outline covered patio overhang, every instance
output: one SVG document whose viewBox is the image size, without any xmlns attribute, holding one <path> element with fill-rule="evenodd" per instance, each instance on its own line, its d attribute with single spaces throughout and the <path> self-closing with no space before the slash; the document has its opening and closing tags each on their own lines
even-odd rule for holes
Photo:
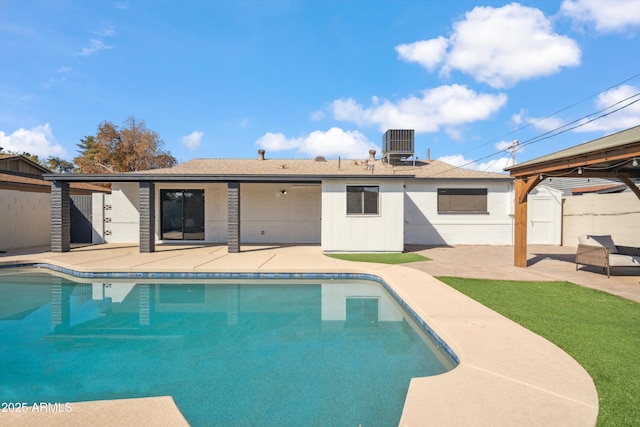
<svg viewBox="0 0 640 427">
<path fill-rule="evenodd" d="M 505 168 L 515 180 L 515 213 L 514 246 L 514 265 L 520 267 L 527 267 L 527 196 L 543 179 L 551 177 L 606 178 L 616 179 L 627 185 L 640 201 L 640 190 L 633 180 L 640 179 L 640 125 L 632 128 L 516 165 Z"/>
</svg>

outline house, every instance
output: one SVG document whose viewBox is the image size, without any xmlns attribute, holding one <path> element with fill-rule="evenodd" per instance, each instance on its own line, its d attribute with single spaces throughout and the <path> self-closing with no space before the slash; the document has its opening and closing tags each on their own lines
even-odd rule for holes
<svg viewBox="0 0 640 427">
<path fill-rule="evenodd" d="M 50 245 L 51 239 L 50 224 L 51 214 L 51 183 L 43 179 L 44 174 L 51 174 L 50 170 L 20 155 L 0 154 L 0 219 L 0 250 L 15 249 L 29 247 Z M 86 196 L 91 197 L 92 193 L 100 192 L 105 193 L 108 189 L 88 183 L 79 182 L 70 184 L 70 193 L 74 198 L 78 196 Z"/>
<path fill-rule="evenodd" d="M 98 232 L 103 241 L 140 243 L 140 252 L 154 252 L 156 242 L 198 242 L 227 243 L 230 252 L 238 252 L 241 244 L 317 244 L 326 252 L 402 252 L 406 245 L 481 244 L 508 245 L 512 243 L 514 187 L 512 178 L 502 174 L 465 170 L 437 160 L 417 160 L 414 156 L 414 132 L 410 130 L 390 130 L 384 135 L 382 158 L 377 158 L 374 150 L 360 160 L 294 159 L 270 159 L 262 149 L 254 159 L 195 159 L 170 168 L 131 173 L 87 175 L 48 175 L 46 179 L 53 182 L 52 205 L 61 207 L 52 216 L 52 251 L 69 250 L 65 229 L 68 215 L 65 206 L 69 183 L 88 182 L 112 182 L 112 193 L 105 204 L 104 229 Z"/>
</svg>

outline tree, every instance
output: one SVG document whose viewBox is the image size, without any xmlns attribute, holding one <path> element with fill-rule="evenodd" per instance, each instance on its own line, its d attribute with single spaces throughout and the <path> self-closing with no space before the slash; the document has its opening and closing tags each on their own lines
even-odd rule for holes
<svg viewBox="0 0 640 427">
<path fill-rule="evenodd" d="M 50 156 L 52 157 L 47 158 L 44 166 L 56 173 L 64 174 L 65 173 L 72 173 L 75 169 L 75 165 L 71 162 L 65 160 L 54 156 Z"/>
<path fill-rule="evenodd" d="M 176 159 L 167 151 L 161 150 L 164 144 L 157 132 L 147 129 L 145 121 L 136 119 L 132 116 L 125 121 L 122 129 L 107 121 L 101 123 L 98 127 L 97 136 L 86 136 L 78 146 L 80 155 L 74 159 L 81 173 L 112 173 L 137 171 L 170 167 L 177 163 Z"/>
</svg>

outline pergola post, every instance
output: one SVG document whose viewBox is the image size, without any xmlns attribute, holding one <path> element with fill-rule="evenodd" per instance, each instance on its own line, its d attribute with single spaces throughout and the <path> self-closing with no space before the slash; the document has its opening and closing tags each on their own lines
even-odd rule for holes
<svg viewBox="0 0 640 427">
<path fill-rule="evenodd" d="M 53 181 L 51 188 L 51 251 L 55 253 L 70 252 L 71 231 L 70 230 L 70 186 L 68 182 L 60 181 Z"/>
<path fill-rule="evenodd" d="M 523 179 L 519 178 L 515 180 L 515 217 L 514 240 L 514 265 L 518 267 L 527 267 L 527 199 L 525 191 L 526 183 Z M 522 196 L 524 193 L 524 199 Z"/>
<path fill-rule="evenodd" d="M 139 249 L 140 253 L 150 253 L 155 251 L 155 186 L 153 182 L 141 181 L 139 184 L 139 213 L 140 217 L 139 230 Z"/>
</svg>

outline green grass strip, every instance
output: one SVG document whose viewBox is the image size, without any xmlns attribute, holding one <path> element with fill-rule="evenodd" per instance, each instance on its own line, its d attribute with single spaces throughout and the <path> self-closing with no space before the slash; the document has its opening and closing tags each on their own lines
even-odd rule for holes
<svg viewBox="0 0 640 427">
<path fill-rule="evenodd" d="M 640 304 L 619 297 L 566 282 L 529 282 L 467 279 L 450 277 L 438 277 L 438 279 L 556 344 L 569 354 L 584 367 L 594 380 L 598 393 L 600 405 L 597 426 L 640 426 Z"/>
<path fill-rule="evenodd" d="M 325 254 L 328 256 L 337 259 L 349 261 L 367 262 L 389 264 L 399 264 L 423 261 L 430 261 L 430 259 L 419 254 L 415 253 L 350 253 L 348 254 Z"/>
</svg>

